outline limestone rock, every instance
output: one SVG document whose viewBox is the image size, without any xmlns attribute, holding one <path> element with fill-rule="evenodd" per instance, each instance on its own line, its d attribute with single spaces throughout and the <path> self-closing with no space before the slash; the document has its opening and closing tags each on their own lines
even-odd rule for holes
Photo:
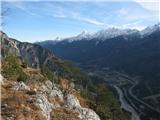
<svg viewBox="0 0 160 120">
<path fill-rule="evenodd" d="M 50 93 L 49 97 L 54 97 L 55 98 L 56 97 L 60 99 L 60 101 L 63 101 L 63 94 L 61 90 L 56 87 L 54 87 Z"/>
<path fill-rule="evenodd" d="M 76 107 L 75 112 L 76 112 L 80 115 L 79 116 L 80 119 L 89 120 L 100 120 L 99 116 L 92 110 L 88 108 Z"/>
<path fill-rule="evenodd" d="M 53 108 L 53 105 L 50 103 L 49 102 L 47 98 L 45 98 L 47 97 L 42 94 L 38 94 L 40 95 L 37 95 L 36 104 L 42 111 L 42 115 L 46 117 L 48 119 L 46 120 L 50 120 L 50 114 Z"/>
<path fill-rule="evenodd" d="M 44 93 L 49 94 L 51 91 L 53 86 L 52 82 L 48 80 L 49 81 L 47 81 L 40 87 L 40 91 Z"/>
<path fill-rule="evenodd" d="M 0 85 L 3 85 L 4 81 L 4 79 L 2 75 L 0 73 Z"/>
<path fill-rule="evenodd" d="M 45 84 L 41 86 L 41 90 L 44 94 L 45 92 L 47 96 L 51 98 L 55 98 L 56 97 L 60 99 L 60 101 L 63 101 L 63 94 L 61 90 L 55 86 L 56 85 L 51 82 L 52 81 L 47 81 L 44 83 Z"/>
<path fill-rule="evenodd" d="M 30 90 L 29 86 L 27 86 L 24 82 L 20 81 L 22 82 L 16 82 L 16 84 L 11 88 L 14 90 Z"/>
<path fill-rule="evenodd" d="M 70 94 L 68 94 L 67 97 L 66 102 L 67 106 L 71 108 L 76 107 L 81 107 L 78 99 L 74 96 Z"/>
<path fill-rule="evenodd" d="M 88 108 L 85 108 L 81 107 L 81 106 L 78 99 L 74 96 L 70 94 L 68 94 L 67 97 L 66 102 L 67 106 L 71 108 L 80 115 L 78 116 L 80 119 L 87 120 L 100 120 L 99 116 L 92 110 Z"/>
</svg>

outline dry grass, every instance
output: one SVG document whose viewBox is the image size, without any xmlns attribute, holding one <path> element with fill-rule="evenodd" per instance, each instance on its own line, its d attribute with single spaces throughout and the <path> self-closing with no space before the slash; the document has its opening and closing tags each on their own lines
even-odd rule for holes
<svg viewBox="0 0 160 120">
<path fill-rule="evenodd" d="M 60 84 L 63 90 L 67 91 L 68 93 L 72 94 L 77 97 L 79 101 L 81 106 L 84 107 L 89 108 L 90 106 L 91 101 L 88 100 L 84 98 L 80 95 L 80 92 L 79 92 L 74 89 L 70 87 L 70 83 L 69 80 L 65 79 L 61 79 L 60 82 Z"/>
<path fill-rule="evenodd" d="M 62 88 L 62 89 L 67 91 L 69 88 L 69 81 L 66 79 L 61 79 L 60 81 L 60 85 Z"/>
<path fill-rule="evenodd" d="M 3 109 L 1 114 L 3 118 L 6 118 L 11 117 L 16 120 L 45 120 L 46 118 L 42 116 L 41 111 L 41 110 L 34 105 L 34 97 L 32 97 L 27 94 L 26 95 L 26 91 L 15 91 L 8 89 L 8 85 L 9 87 L 8 83 L 7 85 L 2 86 L 2 99 L 1 97 L 2 103 L 2 109 Z"/>
<path fill-rule="evenodd" d="M 69 109 L 64 108 L 60 108 L 60 109 L 53 110 L 51 114 L 51 120 L 81 120 L 78 118 L 78 114 Z"/>
<path fill-rule="evenodd" d="M 30 91 L 25 90 L 23 91 L 17 91 L 10 89 L 15 85 L 15 81 L 11 80 L 6 80 L 4 84 L 1 87 L 1 91 L 2 111 L 1 116 L 2 114 L 2 118 L 1 120 L 8 118 L 13 118 L 15 120 L 46 120 L 46 118 L 42 115 L 41 110 L 41 109 L 36 106 L 35 103 L 36 98 L 35 97 L 36 93 L 40 88 L 40 87 L 47 79 L 41 74 L 39 70 L 37 70 L 27 67 L 29 68 L 23 68 L 23 70 L 29 77 L 26 83 L 31 89 Z M 69 109 L 61 107 L 62 108 L 57 108 L 52 111 L 51 114 L 51 120 L 79 120 L 78 115 L 78 114 Z M 88 107 L 88 104 L 89 102 L 80 96 L 80 93 L 73 89 L 71 91 L 69 84 L 70 84 L 69 80 L 65 79 L 61 79 L 60 82 L 60 88 L 76 96 L 80 101 L 81 106 L 86 107 Z M 64 106 L 64 101 L 62 101 L 58 98 L 50 99 L 52 98 L 48 99 L 50 103 L 59 104 L 60 106 Z M 37 91 L 34 90 L 36 89 Z"/>
</svg>

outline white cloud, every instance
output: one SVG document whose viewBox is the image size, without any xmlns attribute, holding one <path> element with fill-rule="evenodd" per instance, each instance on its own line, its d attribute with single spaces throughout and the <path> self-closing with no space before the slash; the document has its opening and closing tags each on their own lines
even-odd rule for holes
<svg viewBox="0 0 160 120">
<path fill-rule="evenodd" d="M 100 26 L 98 25 L 103 25 L 105 24 L 101 22 L 96 20 L 85 18 L 80 18 L 80 20 L 84 21 L 91 24 L 92 24 Z"/>
<path fill-rule="evenodd" d="M 128 15 L 127 14 L 126 19 L 131 21 L 136 20 L 141 20 L 144 19 L 142 20 L 149 19 L 154 20 L 158 20 L 159 15 L 151 15 L 153 14 L 148 15 L 139 14 L 135 15 Z"/>
<path fill-rule="evenodd" d="M 66 15 L 62 10 L 57 10 L 53 12 L 51 12 L 51 16 L 59 18 L 66 18 L 67 17 L 67 13 Z"/>
<path fill-rule="evenodd" d="M 127 9 L 123 8 L 122 8 L 116 12 L 120 13 L 119 14 L 123 15 L 127 15 L 128 13 Z"/>
<path fill-rule="evenodd" d="M 18 1 L 8 1 L 6 2 L 21 10 L 30 15 L 39 17 L 42 16 L 34 12 L 29 10 L 26 6 L 26 5 L 23 4 L 25 3 Z"/>
<path fill-rule="evenodd" d="M 142 22 L 143 21 L 139 20 L 134 22 L 121 25 L 121 28 L 126 29 L 127 28 L 134 29 L 141 30 L 145 28 L 146 28 L 146 26 L 141 24 Z"/>
<path fill-rule="evenodd" d="M 45 11 L 45 15 L 47 14 L 51 16 L 51 17 L 55 17 L 64 19 L 68 18 L 79 21 L 91 24 L 98 26 L 109 27 L 112 25 L 108 25 L 106 21 L 108 20 L 102 20 L 102 22 L 100 18 L 99 18 L 88 16 L 83 13 L 82 13 L 79 11 L 74 11 L 70 10 L 70 8 L 62 6 L 57 6 L 54 4 L 48 3 L 48 7 L 43 7 L 48 9 L 44 9 L 43 12 Z M 117 11 L 114 12 L 120 13 L 119 14 L 122 19 L 124 15 L 124 22 L 131 22 L 139 20 L 152 19 L 158 19 L 158 18 L 157 12 L 154 12 L 157 14 L 150 14 L 136 13 L 133 16 L 133 12 L 132 15 L 129 8 L 122 8 Z M 119 1 L 124 1 L 122 2 L 128 1 L 132 1 L 136 2 L 144 8 L 148 10 L 152 11 L 151 13 L 154 11 L 157 11 L 158 6 L 158 4 L 155 5 L 156 2 L 158 2 L 158 0 L 151 0 L 153 1 L 149 0 L 147 2 L 144 0 L 113 0 L 114 2 Z M 32 11 L 29 9 L 26 8 L 28 7 L 24 5 L 20 2 L 10 2 L 14 4 L 14 6 L 22 10 L 31 15 L 35 16 L 37 15 L 38 17 L 38 14 L 33 11 Z M 130 23 L 122 26 L 120 27 L 130 27 L 135 26 L 135 28 L 141 29 L 145 27 L 143 25 Z M 112 2 L 112 0 L 97 0 L 98 1 L 97 2 L 101 1 Z M 85 0 L 78 0 L 80 1 L 84 1 Z M 43 8 L 38 8 L 42 10 Z M 91 0 L 87 0 L 85 1 L 90 1 Z M 96 1 L 96 0 L 92 0 L 94 1 L 92 2 Z M 45 6 L 47 4 L 46 2 Z M 53 0 L 48 0 L 51 1 Z M 117 17 L 116 15 L 115 18 Z M 31 0 L 33 1 L 35 0 Z M 110 22 L 112 22 L 111 20 Z"/>
<path fill-rule="evenodd" d="M 95 20 L 96 19 L 85 17 L 87 16 L 82 16 L 79 12 L 75 12 L 67 10 L 65 10 L 65 13 L 63 9 L 62 9 L 58 11 L 53 13 L 53 17 L 64 18 L 69 18 L 80 21 L 85 22 L 99 26 L 105 25 L 103 22 Z"/>
<path fill-rule="evenodd" d="M 133 0 L 142 6 L 143 8 L 153 11 L 160 11 L 160 1 L 158 0 Z"/>
</svg>

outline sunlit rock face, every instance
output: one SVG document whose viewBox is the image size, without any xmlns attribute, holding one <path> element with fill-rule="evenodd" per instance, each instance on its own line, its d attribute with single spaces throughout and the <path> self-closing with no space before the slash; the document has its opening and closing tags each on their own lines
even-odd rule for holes
<svg viewBox="0 0 160 120">
<path fill-rule="evenodd" d="M 52 71 L 58 71 L 60 68 L 59 64 L 55 63 L 59 60 L 54 54 L 38 45 L 32 44 L 30 43 L 17 41 L 16 39 L 9 38 L 5 33 L 1 32 L 0 31 L 1 47 L 1 57 L 4 58 L 9 55 L 17 56 L 18 57 L 23 61 L 27 62 L 28 66 L 34 68 L 40 68 L 40 66 L 44 65 L 49 67 Z"/>
<path fill-rule="evenodd" d="M 4 79 L 2 75 L 0 73 L 0 85 L 3 85 L 4 81 Z"/>
<path fill-rule="evenodd" d="M 72 108 L 77 107 L 81 107 L 78 99 L 74 96 L 70 94 L 67 95 L 66 103 L 68 107 Z"/>
<path fill-rule="evenodd" d="M 80 103 L 79 102 L 79 101 L 76 96 L 70 94 L 64 95 L 63 95 L 62 91 L 51 82 L 50 81 L 46 81 L 44 85 L 42 87 L 42 91 L 47 93 L 46 95 L 51 99 L 53 100 L 53 98 L 55 102 L 49 103 L 49 102 L 46 98 L 46 97 L 42 95 L 38 95 L 39 97 L 37 98 L 38 104 L 42 110 L 44 112 L 42 112 L 44 116 L 46 116 L 48 120 L 50 119 L 49 113 L 51 112 L 51 109 L 55 109 L 57 108 L 64 107 L 64 106 L 68 108 L 77 113 L 78 113 L 78 117 L 81 119 L 88 120 L 100 120 L 99 116 L 92 110 L 90 109 L 81 107 Z M 55 98 L 57 98 L 61 101 L 58 102 L 64 102 L 64 103 L 61 107 L 60 103 L 59 105 Z M 47 112 L 47 113 L 45 112 L 46 110 Z"/>
<path fill-rule="evenodd" d="M 90 109 L 81 107 L 81 106 L 78 99 L 74 96 L 70 94 L 68 94 L 67 97 L 66 103 L 68 107 L 73 108 L 71 109 L 75 109 L 73 110 L 79 114 L 78 118 L 79 117 L 80 119 L 89 120 L 100 120 L 99 116 L 92 110 Z"/>
<path fill-rule="evenodd" d="M 52 111 L 53 105 L 50 103 L 49 102 L 46 97 L 45 95 L 39 94 L 38 96 L 37 94 L 36 104 L 42 111 L 42 115 L 46 117 L 48 119 L 46 120 L 50 120 L 50 112 Z"/>
<path fill-rule="evenodd" d="M 10 40 L 10 39 L 5 33 L 1 32 L 0 32 L 1 46 L 1 57 L 3 58 L 7 56 L 8 55 L 13 55 L 20 56 L 20 52 L 17 46 L 16 41 L 14 41 Z"/>
<path fill-rule="evenodd" d="M 12 88 L 12 90 L 30 90 L 30 87 L 26 85 L 25 84 L 25 83 L 21 81 L 22 82 L 16 82 L 16 83 Z"/>
</svg>

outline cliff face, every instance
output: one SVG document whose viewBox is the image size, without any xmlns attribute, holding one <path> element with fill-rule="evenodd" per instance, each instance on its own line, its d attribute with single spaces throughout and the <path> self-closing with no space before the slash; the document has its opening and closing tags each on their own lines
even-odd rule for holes
<svg viewBox="0 0 160 120">
<path fill-rule="evenodd" d="M 23 61 L 27 62 L 27 64 L 31 67 L 35 68 L 39 68 L 44 65 L 47 66 L 53 70 L 58 70 L 59 66 L 56 62 L 61 60 L 54 56 L 55 55 L 46 49 L 41 47 L 41 46 L 29 43 L 23 43 L 18 41 L 14 39 L 9 38 L 5 33 L 1 32 L 1 38 L 2 58 L 7 56 L 8 55 L 12 55 L 19 56 Z"/>
<path fill-rule="evenodd" d="M 0 31 L 1 45 L 1 57 L 3 58 L 7 56 L 8 55 L 13 55 L 20 56 L 20 52 L 15 42 L 16 41 L 11 41 L 7 35 L 5 33 L 1 32 Z"/>
<path fill-rule="evenodd" d="M 77 73 L 72 65 L 70 65 L 66 62 L 55 56 L 53 53 L 46 49 L 38 45 L 32 44 L 30 43 L 17 41 L 16 39 L 9 38 L 5 33 L 1 32 L 0 31 L 1 39 L 1 57 L 2 59 L 5 58 L 10 55 L 16 56 L 21 59 L 21 61 L 25 62 L 27 65 L 28 66 L 32 68 L 40 69 L 44 67 L 48 69 L 55 75 L 57 75 L 61 77 L 64 76 L 66 77 L 67 76 L 77 77 Z"/>
<path fill-rule="evenodd" d="M 52 76 L 56 77 L 57 75 L 56 73 L 64 69 L 61 64 L 63 61 L 56 57 L 52 53 L 45 49 L 37 45 L 32 44 L 28 43 L 23 43 L 13 39 L 10 39 L 5 33 L 1 32 L 1 48 L 2 56 L 1 54 L 2 62 L 2 74 L 1 78 L 2 90 L 2 106 L 1 104 L 2 112 L 2 119 L 7 120 L 26 120 L 24 119 L 33 120 L 60 120 L 58 119 L 73 120 L 100 120 L 99 116 L 92 110 L 88 108 L 84 105 L 81 105 L 82 101 L 78 99 L 80 94 L 74 87 L 74 83 L 71 83 L 69 79 L 58 78 L 59 83 L 63 83 L 63 85 L 55 83 L 52 79 L 49 80 L 48 74 L 51 69 Z M 42 65 L 49 68 L 49 72 L 45 74 L 41 69 Z"/>
</svg>

